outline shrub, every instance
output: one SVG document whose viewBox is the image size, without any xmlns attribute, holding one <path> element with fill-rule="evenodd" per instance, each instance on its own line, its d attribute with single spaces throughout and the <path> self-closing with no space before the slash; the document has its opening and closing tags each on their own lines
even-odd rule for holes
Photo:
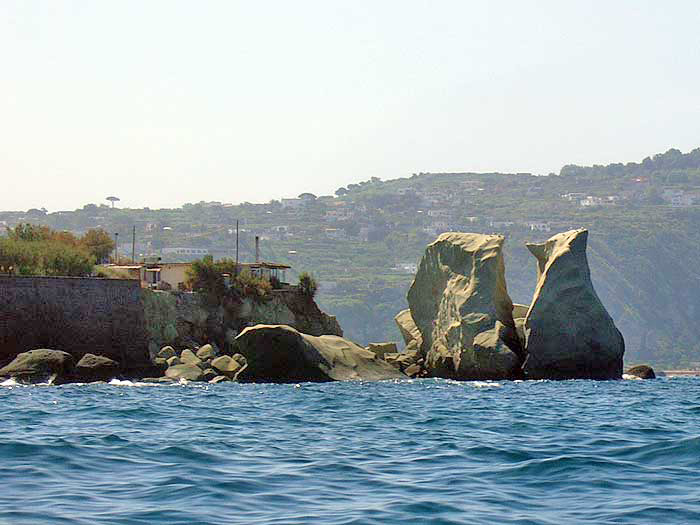
<svg viewBox="0 0 700 525">
<path fill-rule="evenodd" d="M 299 276 L 299 287 L 300 293 L 309 297 L 314 297 L 318 289 L 318 285 L 316 281 L 310 273 L 306 272 L 302 272 Z"/>
</svg>

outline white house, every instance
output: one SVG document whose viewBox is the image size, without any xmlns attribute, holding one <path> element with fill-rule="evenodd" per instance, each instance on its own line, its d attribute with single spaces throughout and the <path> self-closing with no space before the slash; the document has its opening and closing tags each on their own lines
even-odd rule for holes
<svg viewBox="0 0 700 525">
<path fill-rule="evenodd" d="M 396 270 L 397 270 L 403 273 L 409 274 L 413 274 L 417 273 L 418 267 L 419 266 L 415 263 L 409 263 L 403 262 L 405 263 L 400 263 L 396 265 Z"/>
<path fill-rule="evenodd" d="M 508 228 L 514 226 L 515 222 L 513 221 L 490 221 L 490 226 L 494 228 Z"/>
<path fill-rule="evenodd" d="M 298 198 L 282 198 L 280 202 L 283 208 L 297 209 L 302 207 L 306 201 L 302 199 Z"/>
<path fill-rule="evenodd" d="M 545 222 L 528 222 L 527 225 L 531 231 L 551 232 L 551 227 L 549 223 Z"/>
<path fill-rule="evenodd" d="M 325 231 L 325 235 L 327 238 L 339 240 L 348 238 L 344 229 L 326 228 Z"/>
</svg>

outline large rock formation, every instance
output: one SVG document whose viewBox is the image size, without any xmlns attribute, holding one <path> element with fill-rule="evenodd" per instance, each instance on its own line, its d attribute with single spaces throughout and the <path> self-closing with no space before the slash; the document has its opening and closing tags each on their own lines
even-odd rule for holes
<svg viewBox="0 0 700 525">
<path fill-rule="evenodd" d="M 588 231 L 580 229 L 557 234 L 542 244 L 527 244 L 528 248 L 537 259 L 538 281 L 533 300 L 527 315 L 524 328 L 527 358 L 523 368 L 526 378 L 568 379 L 573 378 L 608 379 L 621 378 L 624 343 L 622 336 L 599 299 L 592 285 L 586 253 Z"/>
<path fill-rule="evenodd" d="M 341 337 L 328 335 L 314 336 L 301 333 L 291 327 L 283 325 L 258 325 L 246 328 L 235 340 L 240 353 L 247 359 L 247 368 L 237 376 L 238 381 L 261 382 L 279 382 L 363 380 L 377 380 L 405 378 L 404 374 L 384 361 L 378 358 L 371 352 Z"/>
<path fill-rule="evenodd" d="M 9 377 L 28 382 L 42 382 L 49 381 L 57 384 L 69 382 L 73 379 L 75 365 L 75 361 L 72 355 L 63 351 L 48 349 L 37 349 L 18 354 L 7 366 L 0 369 L 0 377 Z"/>
<path fill-rule="evenodd" d="M 518 376 L 522 359 L 520 343 L 517 336 L 512 314 L 513 304 L 507 292 L 502 251 L 504 236 L 466 233 L 444 233 L 428 246 L 408 295 L 411 316 L 421 335 L 421 352 L 425 357 L 424 367 L 431 376 L 461 379 L 490 379 L 513 378 Z M 403 312 L 397 316 L 398 326 L 404 325 L 408 316 Z"/>
</svg>

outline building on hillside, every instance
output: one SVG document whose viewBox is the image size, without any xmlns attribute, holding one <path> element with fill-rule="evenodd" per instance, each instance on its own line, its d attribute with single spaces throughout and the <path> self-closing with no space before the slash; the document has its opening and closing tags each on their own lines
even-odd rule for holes
<svg viewBox="0 0 700 525">
<path fill-rule="evenodd" d="M 551 226 L 549 222 L 530 222 L 526 223 L 528 228 L 532 231 L 549 232 L 551 231 Z"/>
<path fill-rule="evenodd" d="M 352 218 L 352 214 L 351 210 L 347 209 L 335 209 L 326 211 L 324 215 L 326 219 L 334 220 L 339 221 L 348 220 Z"/>
<path fill-rule="evenodd" d="M 418 269 L 417 263 L 402 262 L 396 265 L 395 269 L 401 273 L 412 274 L 416 274 Z"/>
<path fill-rule="evenodd" d="M 581 200 L 586 198 L 586 197 L 585 193 L 573 192 L 562 195 L 561 197 L 566 200 L 572 202 L 578 202 Z"/>
<path fill-rule="evenodd" d="M 616 205 L 620 201 L 620 197 L 617 195 L 611 195 L 603 197 L 592 196 L 588 196 L 583 199 L 579 201 L 581 207 L 588 207 L 605 206 Z"/>
<path fill-rule="evenodd" d="M 489 225 L 493 228 L 500 228 L 500 229 L 513 227 L 516 223 L 513 221 L 490 221 Z"/>
<path fill-rule="evenodd" d="M 681 189 L 672 189 L 668 188 L 663 190 L 661 197 L 665 202 L 676 208 L 692 206 L 694 202 L 694 195 L 687 193 Z"/>
<path fill-rule="evenodd" d="M 163 255 L 181 255 L 196 256 L 201 257 L 209 254 L 210 250 L 206 248 L 184 247 L 171 247 L 167 248 L 163 248 L 161 251 Z"/>
<path fill-rule="evenodd" d="M 139 280 L 142 287 L 147 288 L 163 287 L 164 286 L 176 290 L 183 289 L 187 278 L 187 270 L 191 267 L 191 263 L 162 263 L 156 259 L 151 262 L 146 262 L 130 265 L 104 265 L 106 269 L 113 271 L 132 279 Z"/>
<path fill-rule="evenodd" d="M 281 202 L 282 208 L 297 209 L 301 208 L 306 202 L 306 201 L 299 198 L 282 198 L 280 202 Z"/>
<path fill-rule="evenodd" d="M 342 239 L 346 239 L 347 237 L 346 231 L 344 229 L 332 228 L 326 228 L 324 233 L 327 238 L 332 239 L 340 240 Z"/>
</svg>

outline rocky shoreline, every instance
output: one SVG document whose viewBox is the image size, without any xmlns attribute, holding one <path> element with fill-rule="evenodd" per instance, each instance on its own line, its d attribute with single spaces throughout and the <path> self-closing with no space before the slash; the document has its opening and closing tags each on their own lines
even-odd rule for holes
<svg viewBox="0 0 700 525">
<path fill-rule="evenodd" d="M 593 288 L 586 253 L 588 231 L 580 229 L 557 234 L 544 243 L 526 245 L 537 261 L 538 277 L 532 302 L 528 305 L 513 304 L 508 295 L 502 249 L 505 240 L 503 236 L 453 232 L 443 234 L 427 247 L 408 295 L 409 308 L 399 313 L 395 319 L 407 348 L 399 353 L 394 343 L 377 343 L 364 348 L 346 339 L 335 319 L 322 313 L 313 302 L 286 299 L 263 308 L 253 305 L 238 304 L 235 317 L 221 305 L 213 310 L 205 308 L 195 297 L 170 295 L 149 295 L 150 365 L 142 366 L 138 379 L 158 383 L 189 381 L 226 382 L 279 382 L 373 380 L 432 377 L 468 380 L 549 379 L 623 379 L 624 340 Z M 37 349 L 17 355 L 13 361 L 0 370 L 0 376 L 30 382 L 49 380 L 54 383 L 105 381 L 120 376 L 120 371 L 134 368 L 103 356 L 86 353 L 77 360 L 69 353 L 61 350 Z M 627 370 L 627 378 L 655 378 L 652 368 L 640 366 Z M 308 334 L 287 324 L 264 324 L 281 316 L 313 332 Z M 198 345 L 195 337 L 207 343 Z"/>
</svg>

